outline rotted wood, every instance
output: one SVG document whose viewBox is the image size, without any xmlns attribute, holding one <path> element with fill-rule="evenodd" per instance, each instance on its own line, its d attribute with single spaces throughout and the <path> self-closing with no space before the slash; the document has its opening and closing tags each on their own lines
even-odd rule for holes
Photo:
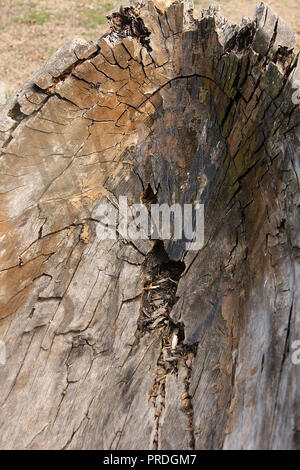
<svg viewBox="0 0 300 470">
<path fill-rule="evenodd" d="M 6 346 L 6 363 L 1 365 L 0 447 L 6 449 L 294 449 L 300 446 L 300 368 L 291 361 L 292 343 L 300 338 L 299 259 L 300 248 L 299 203 L 299 104 L 293 99 L 300 75 L 299 56 L 294 55 L 295 33 L 264 3 L 257 8 L 254 21 L 244 18 L 242 25 L 230 25 L 214 6 L 204 11 L 200 20 L 193 19 L 193 3 L 178 0 L 165 9 L 158 1 L 122 8 L 110 16 L 111 32 L 96 43 L 75 39 L 58 51 L 6 104 L 0 115 L 1 169 L 0 232 L 1 273 L 0 339 Z M 119 195 L 127 196 L 129 204 L 154 199 L 159 203 L 203 203 L 205 207 L 205 246 L 198 252 L 187 251 L 183 243 L 97 239 L 97 208 L 105 200 L 117 205 Z"/>
</svg>

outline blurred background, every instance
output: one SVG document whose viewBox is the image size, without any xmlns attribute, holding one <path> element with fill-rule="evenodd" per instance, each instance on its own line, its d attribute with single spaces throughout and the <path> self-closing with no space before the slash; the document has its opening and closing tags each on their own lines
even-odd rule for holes
<svg viewBox="0 0 300 470">
<path fill-rule="evenodd" d="M 122 3 L 127 4 L 119 0 L 90 0 L 86 1 L 78 0 L 0 0 L 0 104 L 10 95 L 62 45 L 76 35 L 87 40 L 97 40 L 104 32 L 108 31 L 106 16 L 110 11 Z M 206 8 L 211 4 L 220 4 L 221 12 L 231 23 L 240 23 L 243 15 L 253 18 L 255 6 L 261 2 L 257 0 L 195 0 L 195 17 L 200 17 L 202 8 Z M 300 50 L 300 0 L 270 0 L 265 2 L 272 7 L 283 19 L 289 23 L 298 34 L 297 52 Z"/>
</svg>

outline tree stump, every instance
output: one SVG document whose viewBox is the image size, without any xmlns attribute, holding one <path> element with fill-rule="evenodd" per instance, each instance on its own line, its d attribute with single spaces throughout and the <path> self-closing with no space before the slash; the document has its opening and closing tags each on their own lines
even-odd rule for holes
<svg viewBox="0 0 300 470">
<path fill-rule="evenodd" d="M 300 446 L 300 368 L 292 361 L 293 343 L 300 338 L 299 120 L 300 114 L 297 93 L 300 76 L 299 56 L 294 55 L 295 35 L 281 18 L 263 3 L 256 9 L 254 21 L 244 18 L 241 25 L 229 25 L 213 6 L 203 12 L 201 20 L 193 19 L 192 2 L 176 1 L 166 9 L 150 1 L 121 9 L 110 16 L 111 32 L 96 43 L 75 39 L 63 47 L 7 102 L 0 115 L 1 169 L 1 277 L 0 338 L 6 349 L 6 363 L 0 365 L 1 382 L 0 447 L 6 449 L 294 449 Z M 128 203 L 202 203 L 205 208 L 205 242 L 201 251 L 188 251 L 183 241 L 114 239 L 99 240 L 97 233 L 99 204 L 108 201 L 117 208 L 119 195 L 128 197 Z"/>
</svg>

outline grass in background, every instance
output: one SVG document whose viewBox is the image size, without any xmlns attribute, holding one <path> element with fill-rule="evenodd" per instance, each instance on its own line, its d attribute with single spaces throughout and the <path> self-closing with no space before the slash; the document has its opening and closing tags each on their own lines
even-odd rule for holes
<svg viewBox="0 0 300 470">
<path fill-rule="evenodd" d="M 51 14 L 46 11 L 32 11 L 37 7 L 37 3 L 31 1 L 26 3 L 24 2 L 17 2 L 16 5 L 17 7 L 21 8 L 23 15 L 19 16 L 13 18 L 13 22 L 17 23 L 26 24 L 34 24 L 43 25 L 51 20 Z M 29 14 L 28 9 L 30 12 Z"/>
<path fill-rule="evenodd" d="M 44 61 L 51 56 L 66 42 L 77 36 L 87 40 L 96 40 L 109 30 L 106 18 L 107 14 L 112 10 L 118 7 L 121 3 L 126 4 L 129 0 L 0 0 L 0 27 L 2 38 L 0 45 L 0 80 L 6 83 L 8 95 L 17 88 L 33 73 L 40 68 Z M 201 10 L 213 3 L 222 3 L 221 13 L 233 23 L 240 23 L 242 14 L 253 17 L 255 5 L 261 3 L 257 0 L 194 0 L 196 16 L 201 17 Z M 298 0 L 287 0 L 282 7 L 277 1 L 279 13 L 300 35 L 299 24 L 299 10 L 297 6 Z M 299 37 L 296 52 L 300 50 L 300 39 Z"/>
<path fill-rule="evenodd" d="M 40 11 L 42 12 L 34 12 L 29 14 L 24 17 L 16 17 L 12 20 L 17 23 L 28 24 L 34 24 L 43 25 L 51 20 L 51 15 L 50 13 L 45 11 Z"/>
<path fill-rule="evenodd" d="M 34 2 L 30 1 L 31 2 L 18 2 L 17 1 L 16 6 L 21 7 L 30 8 L 34 8 L 38 5 Z"/>
<path fill-rule="evenodd" d="M 81 24 L 87 29 L 94 29 L 99 25 L 105 24 L 106 22 L 106 17 L 102 15 L 96 14 L 90 14 L 90 12 L 88 12 L 84 11 L 83 13 L 82 11 L 82 17 Z"/>
<path fill-rule="evenodd" d="M 101 25 L 105 24 L 107 21 L 106 17 L 106 13 L 112 9 L 115 4 L 109 3 L 105 3 L 96 7 L 90 7 L 89 9 L 85 9 L 80 11 L 81 19 L 81 25 L 87 29 L 94 29 Z"/>
</svg>

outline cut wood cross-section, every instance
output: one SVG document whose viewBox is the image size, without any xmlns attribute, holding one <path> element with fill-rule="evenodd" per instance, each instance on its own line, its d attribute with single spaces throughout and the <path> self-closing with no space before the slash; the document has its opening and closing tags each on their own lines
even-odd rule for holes
<svg viewBox="0 0 300 470">
<path fill-rule="evenodd" d="M 7 358 L 0 365 L 0 447 L 6 449 L 294 449 L 300 447 L 300 367 L 292 359 L 294 343 L 300 338 L 299 122 L 300 61 L 293 51 L 296 39 L 294 32 L 264 3 L 256 9 L 254 21 L 244 17 L 241 25 L 230 25 L 214 6 L 202 12 L 202 19 L 194 20 L 192 2 L 176 1 L 164 9 L 163 2 L 148 1 L 123 8 L 110 15 L 111 32 L 95 43 L 75 39 L 60 49 L 2 108 L 0 119 L 1 170 L 0 211 L 0 336 Z M 201 251 L 188 251 L 182 239 L 175 242 L 165 240 L 99 239 L 97 235 L 99 205 L 108 202 L 118 208 L 119 196 L 126 196 L 129 204 L 205 204 L 205 241 Z"/>
</svg>

